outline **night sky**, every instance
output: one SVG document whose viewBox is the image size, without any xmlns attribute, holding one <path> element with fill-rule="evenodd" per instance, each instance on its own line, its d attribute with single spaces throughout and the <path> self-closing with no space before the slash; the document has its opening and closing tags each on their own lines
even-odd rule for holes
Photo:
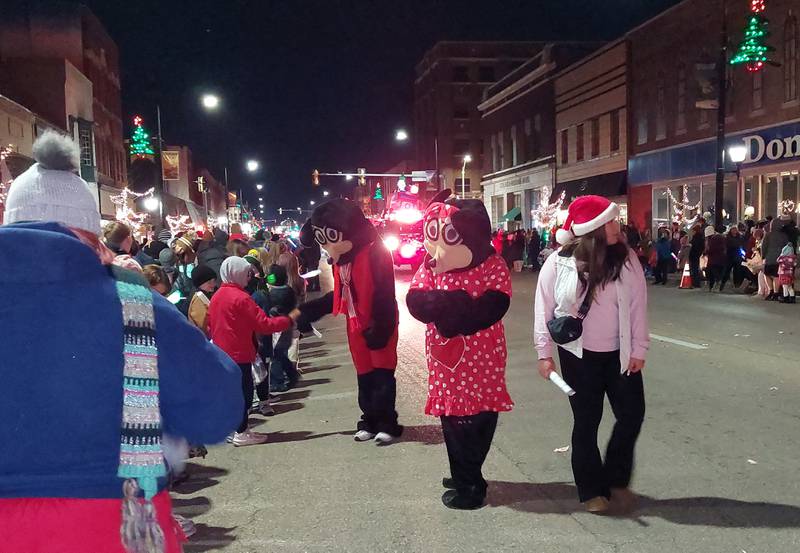
<svg viewBox="0 0 800 553">
<path fill-rule="evenodd" d="M 279 207 L 305 206 L 312 197 L 310 170 L 343 171 L 364 167 L 379 172 L 412 155 L 412 146 L 397 146 L 392 131 L 401 126 L 413 131 L 412 112 L 414 68 L 425 52 L 439 40 L 585 40 L 614 39 L 637 24 L 678 2 L 674 0 L 405 0 L 397 1 L 347 0 L 221 1 L 195 0 L 83 0 L 104 23 L 121 50 L 123 111 L 128 136 L 132 114 L 141 113 L 155 136 L 155 105 L 160 103 L 165 142 L 190 146 L 197 166 L 205 165 L 221 178 L 223 166 L 229 167 L 231 188 L 244 188 L 246 200 L 255 201 L 255 182 L 264 182 L 268 217 Z M 222 108 L 215 113 L 204 112 L 198 98 L 208 90 L 222 97 Z M 245 173 L 244 161 L 251 157 L 261 160 L 263 166 L 257 177 Z"/>
</svg>

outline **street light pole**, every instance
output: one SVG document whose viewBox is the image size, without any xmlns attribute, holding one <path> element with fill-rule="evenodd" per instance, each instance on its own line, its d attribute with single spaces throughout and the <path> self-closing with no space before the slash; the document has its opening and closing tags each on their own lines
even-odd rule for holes
<svg viewBox="0 0 800 553">
<path fill-rule="evenodd" d="M 164 216 L 163 207 L 165 199 L 163 173 L 163 143 L 161 121 L 161 116 L 160 105 L 157 103 L 157 121 L 159 161 L 158 174 L 159 196 L 159 215 L 158 228 L 159 230 L 163 227 Z"/>
<path fill-rule="evenodd" d="M 466 197 L 465 190 L 465 172 L 466 164 L 471 161 L 471 156 L 467 153 L 463 158 L 462 169 L 461 174 L 462 178 L 461 187 L 461 196 L 463 200 Z"/>
<path fill-rule="evenodd" d="M 727 5 L 726 0 L 722 0 L 722 32 L 717 71 L 718 89 L 718 110 L 716 156 L 715 206 L 714 221 L 715 228 L 723 225 L 723 197 L 725 173 L 725 135 L 727 88 L 726 70 L 727 66 L 727 45 L 728 41 L 727 30 Z"/>
</svg>

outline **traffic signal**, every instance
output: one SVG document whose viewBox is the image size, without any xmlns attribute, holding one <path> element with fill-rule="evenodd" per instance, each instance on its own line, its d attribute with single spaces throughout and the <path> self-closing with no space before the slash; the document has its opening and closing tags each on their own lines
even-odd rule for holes
<svg viewBox="0 0 800 553">
<path fill-rule="evenodd" d="M 366 169 L 364 168 L 359 168 L 358 171 L 359 176 L 359 180 L 358 182 L 360 186 L 364 186 L 366 185 L 366 181 L 365 177 Z"/>
<path fill-rule="evenodd" d="M 319 172 L 316 168 L 312 173 L 312 184 L 314 187 L 319 186 L 320 182 L 319 181 L 319 176 L 320 176 Z"/>
</svg>

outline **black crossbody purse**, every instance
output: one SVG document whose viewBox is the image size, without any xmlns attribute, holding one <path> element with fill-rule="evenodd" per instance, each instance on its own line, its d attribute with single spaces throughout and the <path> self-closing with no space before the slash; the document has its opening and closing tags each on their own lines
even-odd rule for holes
<svg viewBox="0 0 800 553">
<path fill-rule="evenodd" d="M 588 313 L 590 308 L 593 297 L 593 286 L 590 286 L 584 299 L 580 307 L 576 317 L 569 315 L 554 318 L 547 322 L 547 328 L 554 342 L 560 345 L 569 343 L 581 337 L 583 329 L 583 321 Z"/>
</svg>

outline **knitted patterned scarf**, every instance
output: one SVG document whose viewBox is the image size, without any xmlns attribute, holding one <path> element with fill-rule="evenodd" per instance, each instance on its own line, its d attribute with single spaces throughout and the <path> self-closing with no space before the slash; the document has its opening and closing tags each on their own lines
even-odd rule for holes
<svg viewBox="0 0 800 553">
<path fill-rule="evenodd" d="M 122 307 L 124 334 L 123 403 L 119 465 L 117 475 L 125 479 L 121 534 L 123 544 L 130 553 L 153 553 L 163 551 L 163 532 L 157 522 L 151 500 L 158 491 L 158 478 L 167 476 L 162 447 L 162 434 L 159 398 L 158 356 L 152 293 L 147 283 L 141 275 L 112 266 L 111 270 L 116 282 L 117 291 Z M 144 503 L 138 497 L 139 489 L 144 493 Z"/>
</svg>

